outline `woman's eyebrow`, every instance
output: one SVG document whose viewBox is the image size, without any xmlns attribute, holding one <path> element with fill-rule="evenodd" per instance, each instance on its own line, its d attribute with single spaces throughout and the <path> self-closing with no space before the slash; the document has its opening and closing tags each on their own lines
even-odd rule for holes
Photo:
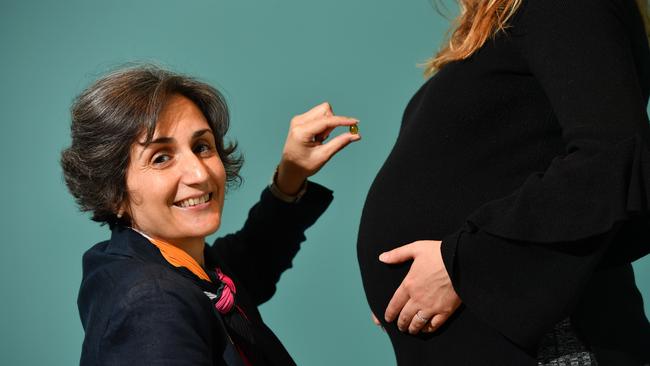
<svg viewBox="0 0 650 366">
<path fill-rule="evenodd" d="M 172 143 L 176 141 L 174 137 L 169 137 L 163 136 L 155 139 L 146 144 L 147 146 L 153 144 L 165 144 Z M 199 137 L 205 134 L 206 132 L 212 134 L 212 130 L 208 128 L 200 130 L 199 130 L 193 133 L 192 135 L 192 139 L 198 138 Z"/>
<path fill-rule="evenodd" d="M 176 141 L 173 137 L 166 137 L 162 136 L 164 137 L 159 137 L 153 140 L 148 143 L 142 142 L 138 143 L 143 147 L 138 155 L 138 159 L 140 159 L 145 151 L 152 145 L 155 144 L 168 144 L 172 143 Z"/>
<path fill-rule="evenodd" d="M 192 138 L 197 138 L 203 135 L 207 132 L 208 133 L 213 134 L 212 130 L 208 128 L 200 130 L 199 130 L 193 133 Z"/>
<path fill-rule="evenodd" d="M 157 138 L 148 143 L 147 145 L 154 144 L 166 144 L 174 142 L 176 140 L 172 137 L 160 137 L 158 138 Z"/>
</svg>

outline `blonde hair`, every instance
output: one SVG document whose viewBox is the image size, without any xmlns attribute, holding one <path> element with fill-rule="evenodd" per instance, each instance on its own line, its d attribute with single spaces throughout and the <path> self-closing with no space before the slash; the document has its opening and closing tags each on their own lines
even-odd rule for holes
<svg viewBox="0 0 650 366">
<path fill-rule="evenodd" d="M 640 10 L 644 23 L 649 43 L 650 43 L 650 6 L 649 4 L 650 0 L 637 0 L 637 4 Z"/>
<path fill-rule="evenodd" d="M 450 62 L 468 58 L 482 46 L 489 38 L 506 29 L 507 23 L 520 6 L 523 0 L 457 0 L 461 10 L 460 14 L 454 21 L 449 31 L 450 36 L 446 45 L 433 57 L 424 64 L 426 76 L 430 76 Z M 648 11 L 648 0 L 636 0 L 644 21 L 647 35 L 650 43 L 650 15 Z"/>
</svg>

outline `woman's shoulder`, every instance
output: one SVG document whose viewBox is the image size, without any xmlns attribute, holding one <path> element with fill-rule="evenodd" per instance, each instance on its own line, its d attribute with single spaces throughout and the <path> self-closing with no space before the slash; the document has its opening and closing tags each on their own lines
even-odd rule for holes
<svg viewBox="0 0 650 366">
<path fill-rule="evenodd" d="M 158 360 L 166 357 L 195 356 L 203 360 L 210 353 L 202 349 L 212 337 L 211 328 L 213 315 L 209 299 L 194 283 L 169 267 L 162 264 L 108 252 L 101 245 L 88 251 L 84 257 L 84 276 L 78 298 L 79 311 L 85 334 L 81 364 L 98 364 L 100 360 L 129 364 L 142 360 Z M 188 342 L 193 345 L 191 349 L 181 347 Z M 196 349 L 201 349 L 199 353 L 191 353 Z M 164 339 L 157 338 L 162 334 Z"/>
<path fill-rule="evenodd" d="M 635 0 L 574 0 L 570 1 L 560 0 L 523 0 L 519 9 L 514 19 L 522 22 L 542 25 L 549 22 L 565 22 L 579 27 L 594 21 L 609 21 L 609 17 L 612 15 L 620 21 L 629 21 L 631 17 L 638 17 L 638 9 Z"/>
<path fill-rule="evenodd" d="M 83 256 L 83 269 L 82 290 L 88 288 L 92 289 L 117 291 L 119 296 L 123 296 L 134 288 L 141 288 L 150 291 L 158 291 L 162 288 L 172 291 L 186 291 L 190 289 L 199 290 L 191 281 L 180 274 L 164 259 L 157 248 L 141 235 L 129 228 L 115 228 L 112 233 L 110 240 L 98 243 L 89 249 Z"/>
<path fill-rule="evenodd" d="M 78 305 L 83 324 L 90 315 L 103 314 L 99 317 L 109 318 L 111 313 L 118 313 L 125 309 L 129 309 L 156 304 L 156 306 L 164 306 L 171 310 L 198 312 L 202 312 L 207 304 L 205 294 L 191 281 L 164 264 L 145 261 L 141 259 L 111 253 L 106 250 L 106 243 L 100 243 L 84 254 L 84 273 L 78 297 Z"/>
<path fill-rule="evenodd" d="M 565 60 L 573 60 L 577 63 L 592 63 L 595 52 L 604 52 L 614 63 L 619 55 L 614 53 L 623 45 L 631 45 L 634 54 L 643 54 L 648 47 L 647 38 L 642 18 L 635 0 L 523 0 L 520 7 L 511 20 L 508 32 L 519 37 L 524 55 L 530 60 L 537 62 L 553 71 Z M 554 55 L 558 58 L 551 60 Z"/>
</svg>

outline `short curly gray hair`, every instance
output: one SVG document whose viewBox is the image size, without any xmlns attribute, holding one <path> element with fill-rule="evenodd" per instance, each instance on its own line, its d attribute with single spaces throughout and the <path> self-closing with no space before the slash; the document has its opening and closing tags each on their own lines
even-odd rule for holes
<svg viewBox="0 0 650 366">
<path fill-rule="evenodd" d="M 237 151 L 236 143 L 224 144 L 224 137 L 229 127 L 228 108 L 222 95 L 213 87 L 196 79 L 169 71 L 153 65 L 140 65 L 117 70 L 104 76 L 85 89 L 75 100 L 71 109 L 72 120 L 71 127 L 72 145 L 61 153 L 61 163 L 66 184 L 82 211 L 91 211 L 93 220 L 112 227 L 117 224 L 130 225 L 130 217 L 118 217 L 116 212 L 120 204 L 127 198 L 126 174 L 130 159 L 129 154 L 132 145 L 141 134 L 146 132 L 145 144 L 151 143 L 160 111 L 172 95 L 180 94 L 194 102 L 205 116 L 215 136 L 217 150 L 226 171 L 228 186 L 242 182 L 238 173 L 244 160 Z"/>
</svg>

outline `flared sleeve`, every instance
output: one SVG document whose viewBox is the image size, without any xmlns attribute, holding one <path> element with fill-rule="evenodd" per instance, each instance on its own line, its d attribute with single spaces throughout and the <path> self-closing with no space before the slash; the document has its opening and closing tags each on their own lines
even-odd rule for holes
<svg viewBox="0 0 650 366">
<path fill-rule="evenodd" d="M 512 29 L 521 35 L 521 50 L 533 77 L 545 92 L 566 144 L 565 154 L 556 157 L 544 172 L 530 175 L 518 189 L 507 196 L 486 203 L 469 216 L 463 228 L 443 239 L 443 258 L 455 288 L 468 309 L 520 346 L 534 351 L 543 334 L 561 319 L 569 315 L 595 268 L 609 262 L 629 262 L 650 252 L 650 134 L 646 109 L 650 82 L 650 54 L 642 22 L 634 1 L 616 0 L 524 0 Z"/>
</svg>

